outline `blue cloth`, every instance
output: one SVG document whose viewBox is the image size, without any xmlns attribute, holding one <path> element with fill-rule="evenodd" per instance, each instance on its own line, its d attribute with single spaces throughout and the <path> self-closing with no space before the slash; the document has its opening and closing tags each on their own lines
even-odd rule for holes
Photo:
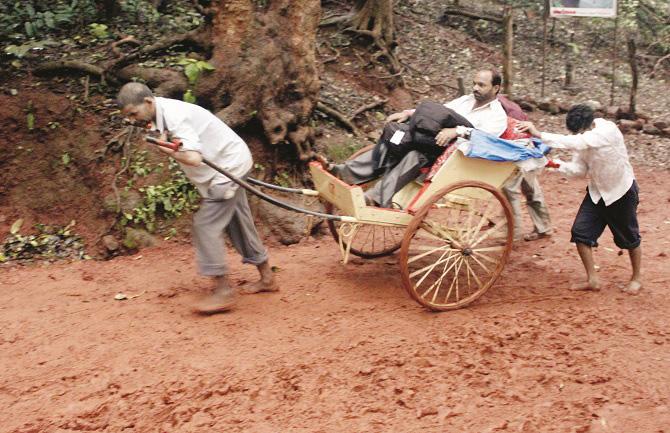
<svg viewBox="0 0 670 433">
<path fill-rule="evenodd" d="M 469 150 L 464 155 L 468 157 L 479 158 L 495 161 L 522 161 L 531 158 L 541 158 L 551 150 L 551 148 L 537 139 L 531 139 L 536 148 L 528 148 L 521 144 L 512 141 L 499 138 L 491 134 L 475 129 L 471 131 Z"/>
</svg>

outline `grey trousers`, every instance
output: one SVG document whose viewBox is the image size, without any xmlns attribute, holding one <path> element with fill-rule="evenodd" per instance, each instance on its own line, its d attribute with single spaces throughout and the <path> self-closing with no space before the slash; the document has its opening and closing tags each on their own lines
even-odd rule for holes
<svg viewBox="0 0 670 433">
<path fill-rule="evenodd" d="M 226 274 L 224 231 L 228 234 L 234 247 L 243 258 L 243 263 L 259 265 L 268 260 L 268 254 L 258 236 L 248 202 L 246 192 L 243 188 L 237 188 L 232 198 L 223 199 L 225 192 L 232 186 L 232 182 L 210 186 L 209 192 L 210 198 L 203 198 L 200 208 L 193 217 L 193 240 L 196 252 L 196 260 L 200 274 L 207 276 L 217 276 Z"/>
<path fill-rule="evenodd" d="M 521 171 L 504 185 L 502 189 L 510 203 L 513 211 L 515 237 L 521 236 L 522 232 L 522 224 L 521 195 L 525 196 L 528 211 L 534 226 L 534 230 L 538 233 L 546 233 L 551 231 L 551 222 L 546 204 L 544 199 L 543 192 L 538 179 L 542 169 L 539 169 L 521 173 Z"/>
<path fill-rule="evenodd" d="M 366 197 L 383 207 L 390 207 L 393 195 L 413 180 L 419 176 L 421 168 L 428 164 L 428 159 L 421 153 L 417 151 L 411 151 L 399 160 L 387 155 L 380 161 L 375 158 L 375 148 L 360 155 L 356 159 L 334 166 L 333 173 L 337 175 L 345 182 L 352 184 L 361 184 L 381 177 L 381 180 L 365 192 Z M 383 143 L 377 146 L 384 146 Z M 382 156 L 386 152 L 382 151 Z"/>
</svg>

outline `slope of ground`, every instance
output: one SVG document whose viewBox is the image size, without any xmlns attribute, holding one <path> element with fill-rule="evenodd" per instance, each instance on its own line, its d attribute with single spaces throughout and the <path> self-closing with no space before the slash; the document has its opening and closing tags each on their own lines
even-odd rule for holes
<svg viewBox="0 0 670 433">
<path fill-rule="evenodd" d="M 635 297 L 620 294 L 618 286 L 629 278 L 628 257 L 619 255 L 607 232 L 595 256 L 605 285 L 600 293 L 572 293 L 566 289 L 583 272 L 573 247 L 568 242 L 570 224 L 582 195 L 585 182 L 547 173 L 543 181 L 557 234 L 551 239 L 517 245 L 500 280 L 480 301 L 466 309 L 436 315 L 421 309 L 401 289 L 396 256 L 369 261 L 357 260 L 343 268 L 334 241 L 326 239 L 271 249 L 282 290 L 279 294 L 244 296 L 235 312 L 209 317 L 194 316 L 187 309 L 192 296 L 207 289 L 209 282 L 196 276 L 191 246 L 177 242 L 112 261 L 2 268 L 0 274 L 0 430 L 7 433 L 95 431 L 100 432 L 346 432 L 492 432 L 497 431 L 548 432 L 666 432 L 670 421 L 670 318 L 668 249 L 670 245 L 670 183 L 667 173 L 640 168 L 637 172 L 641 188 L 640 220 L 643 238 L 645 290 Z M 254 279 L 254 269 L 240 265 L 236 255 L 230 254 L 234 281 Z M 131 298 L 120 302 L 113 298 L 119 291 Z"/>
</svg>

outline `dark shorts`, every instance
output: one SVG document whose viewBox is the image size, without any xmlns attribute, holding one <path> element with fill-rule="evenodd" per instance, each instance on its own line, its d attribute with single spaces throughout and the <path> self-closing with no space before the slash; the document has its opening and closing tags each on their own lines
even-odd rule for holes
<svg viewBox="0 0 670 433">
<path fill-rule="evenodd" d="M 584 244 L 594 247 L 598 246 L 597 240 L 602 234 L 607 225 L 613 234 L 615 244 L 622 249 L 633 249 L 639 246 L 641 242 L 637 217 L 637 207 L 639 202 L 637 181 L 634 181 L 630 189 L 619 199 L 606 207 L 602 199 L 595 205 L 591 199 L 588 190 L 579 209 L 571 230 L 571 242 Z"/>
</svg>

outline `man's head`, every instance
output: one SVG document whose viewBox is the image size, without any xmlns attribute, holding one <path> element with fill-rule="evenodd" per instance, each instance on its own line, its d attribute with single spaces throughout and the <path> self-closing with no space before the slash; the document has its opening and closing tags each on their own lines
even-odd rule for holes
<svg viewBox="0 0 670 433">
<path fill-rule="evenodd" d="M 568 112 L 566 118 L 566 125 L 567 129 L 576 134 L 584 131 L 590 128 L 594 120 L 594 110 L 589 104 L 579 104 L 572 107 Z"/>
<path fill-rule="evenodd" d="M 121 109 L 123 114 L 131 123 L 143 125 L 155 119 L 155 104 L 154 97 L 150 89 L 144 84 L 136 82 L 131 82 L 122 86 L 117 96 L 117 104 Z"/>
<path fill-rule="evenodd" d="M 502 77 L 498 71 L 494 69 L 489 69 L 485 70 L 481 70 L 476 73 L 473 82 L 473 94 L 476 100 L 480 103 L 486 103 L 495 99 L 500 89 L 502 81 Z"/>
</svg>

